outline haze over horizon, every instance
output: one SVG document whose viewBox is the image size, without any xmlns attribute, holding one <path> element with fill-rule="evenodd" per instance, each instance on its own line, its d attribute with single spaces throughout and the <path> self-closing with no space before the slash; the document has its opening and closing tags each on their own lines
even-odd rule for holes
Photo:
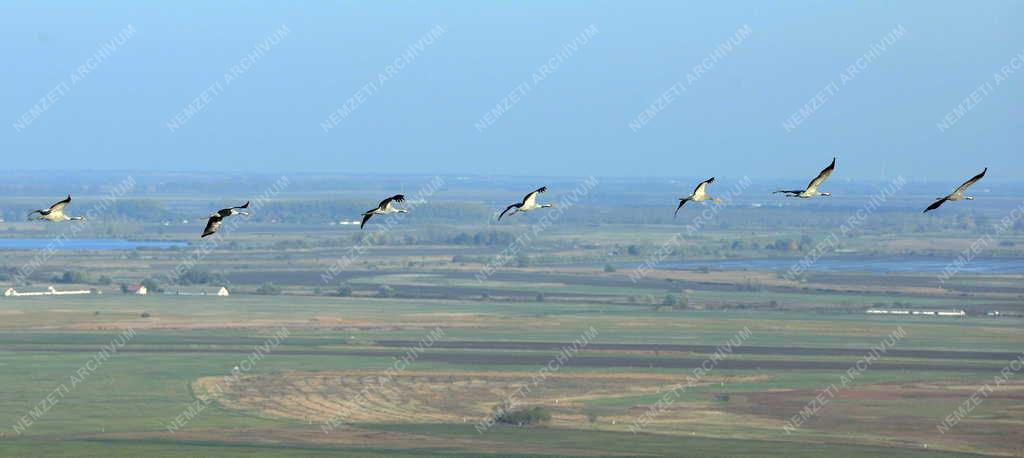
<svg viewBox="0 0 1024 458">
<path fill-rule="evenodd" d="M 0 30 L 7 66 L 0 74 L 0 93 L 6 125 L 0 131 L 7 170 L 111 170 L 273 172 L 277 171 L 528 176 L 733 176 L 810 178 L 835 155 L 840 158 L 836 179 L 881 179 L 886 176 L 955 184 L 988 166 L 992 182 L 1024 179 L 1020 104 L 1024 90 L 1024 68 L 1012 68 L 1024 58 L 1024 35 L 1019 32 L 1024 6 L 1010 1 L 978 5 L 869 2 L 851 5 L 805 2 L 782 5 L 688 5 L 665 1 L 628 5 L 612 2 L 531 2 L 480 7 L 453 1 L 433 4 L 356 2 L 339 5 L 268 3 L 255 10 L 234 2 L 166 8 L 116 1 L 100 7 L 59 1 L 60 8 L 22 3 L 0 6 L 8 26 Z M 969 109 L 950 115 L 972 97 Z"/>
</svg>

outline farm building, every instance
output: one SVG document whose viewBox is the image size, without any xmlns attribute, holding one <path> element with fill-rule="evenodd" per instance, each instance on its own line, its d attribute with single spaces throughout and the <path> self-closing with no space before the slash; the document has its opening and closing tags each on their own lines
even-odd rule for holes
<svg viewBox="0 0 1024 458">
<path fill-rule="evenodd" d="M 208 291 L 204 290 L 200 291 L 183 291 L 181 290 L 164 292 L 167 295 L 190 296 L 216 296 L 225 297 L 231 295 L 226 287 L 221 287 L 215 291 Z"/>
<path fill-rule="evenodd" d="M 148 289 L 143 285 L 128 285 L 125 290 L 126 294 L 141 295 L 148 295 Z"/>
<path fill-rule="evenodd" d="M 941 311 L 929 310 L 910 310 L 888 309 L 870 309 L 865 312 L 868 314 L 893 315 L 933 316 L 946 317 L 952 317 L 965 318 L 967 314 L 965 310 L 952 311 L 950 310 Z"/>
<path fill-rule="evenodd" d="M 46 291 L 34 292 L 19 292 L 12 288 L 5 290 L 3 295 L 6 297 L 17 297 L 40 296 L 52 296 L 75 295 L 85 295 L 94 293 L 90 290 L 82 290 L 60 291 L 56 290 L 53 286 L 49 286 Z"/>
</svg>

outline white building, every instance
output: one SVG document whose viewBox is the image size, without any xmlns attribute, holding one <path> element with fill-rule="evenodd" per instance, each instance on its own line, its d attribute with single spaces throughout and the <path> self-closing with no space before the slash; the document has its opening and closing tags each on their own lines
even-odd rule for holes
<svg viewBox="0 0 1024 458">
<path fill-rule="evenodd" d="M 933 316 L 966 318 L 966 311 L 964 310 L 953 311 L 919 310 L 882 309 L 870 309 L 865 312 L 868 314 L 893 315 Z"/>
<path fill-rule="evenodd" d="M 18 292 L 13 288 L 9 288 L 5 290 L 3 295 L 6 297 L 20 297 L 43 296 L 53 296 L 76 295 L 83 295 L 92 294 L 92 290 L 82 290 L 60 291 L 56 290 L 53 286 L 49 286 L 46 291 L 36 292 Z"/>
<path fill-rule="evenodd" d="M 181 290 L 170 292 L 172 291 L 165 292 L 166 295 L 189 296 L 216 296 L 225 297 L 230 295 L 229 290 L 225 287 L 221 287 L 216 291 L 211 292 L 207 291 L 181 291 Z"/>
</svg>

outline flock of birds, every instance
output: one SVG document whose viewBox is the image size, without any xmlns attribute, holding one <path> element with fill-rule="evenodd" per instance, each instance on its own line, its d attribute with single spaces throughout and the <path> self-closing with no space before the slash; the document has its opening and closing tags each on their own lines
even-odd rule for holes
<svg viewBox="0 0 1024 458">
<path fill-rule="evenodd" d="M 772 194 L 783 194 L 787 197 L 807 199 L 820 196 L 827 197 L 831 196 L 831 192 L 822 192 L 818 190 L 836 168 L 836 158 L 832 162 L 825 168 L 801 190 L 778 190 Z M 63 212 L 72 200 L 70 195 L 46 209 L 33 210 L 29 215 L 29 220 L 40 220 L 53 222 L 80 221 L 86 219 L 82 216 L 68 216 Z M 521 200 L 506 207 L 498 216 L 499 221 L 506 215 L 511 216 L 543 208 L 552 208 L 553 204 L 541 204 L 537 202 L 538 196 L 547 191 L 546 185 L 529 193 Z M 222 209 L 210 215 L 201 237 L 207 237 L 216 233 L 226 218 L 238 215 L 249 216 L 248 209 L 250 201 L 242 205 Z M 975 196 L 964 196 L 967 189 L 985 176 L 987 167 L 982 172 L 966 181 L 948 195 L 938 198 L 925 209 L 924 213 L 934 210 L 949 201 L 974 200 Z M 398 208 L 393 204 L 404 202 L 405 198 L 401 193 L 382 200 L 378 206 L 362 213 L 361 230 L 373 216 L 409 212 Z M 714 182 L 716 178 L 712 177 L 697 184 L 691 195 L 681 198 L 675 212 L 676 217 L 687 202 L 703 202 L 707 201 L 722 202 L 720 198 L 709 196 L 706 191 L 708 185 Z"/>
</svg>

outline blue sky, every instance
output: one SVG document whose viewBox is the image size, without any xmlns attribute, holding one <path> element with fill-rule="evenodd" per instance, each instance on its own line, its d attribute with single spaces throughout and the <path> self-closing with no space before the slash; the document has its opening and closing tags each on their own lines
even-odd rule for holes
<svg viewBox="0 0 1024 458">
<path fill-rule="evenodd" d="M 41 169 L 59 163 L 62 169 L 209 170 L 544 175 L 807 177 L 839 155 L 838 177 L 876 179 L 900 174 L 917 179 L 957 182 L 988 166 L 992 180 L 1008 181 L 1024 179 L 1021 103 L 1024 98 L 1024 67 L 1011 68 L 1024 57 L 1024 4 L 1017 2 L 786 2 L 783 6 L 757 2 L 504 1 L 500 2 L 240 2 L 14 2 L 1 5 L 0 146 L 8 169 Z M 688 75 L 744 26 L 750 33 L 693 80 Z M 898 27 L 904 32 L 849 79 L 843 73 Z M 685 85 L 638 130 L 629 125 L 678 83 Z M 419 41 L 421 48 L 381 82 L 381 75 Z M 936 126 L 973 95 L 970 105 L 945 129 Z M 323 123 L 345 106 L 354 108 L 327 131 Z M 795 129 L 783 127 L 803 106 L 808 114 Z M 481 130 L 476 127 L 499 104 L 504 112 Z M 193 111 L 177 129 L 167 125 L 192 104 Z M 564 50 L 589 29 L 595 33 L 569 53 Z M 444 31 L 427 44 L 421 40 L 439 25 Z M 248 56 L 255 56 L 243 70 L 224 80 Z M 287 33 L 268 45 L 268 38 L 284 26 Z M 127 29 L 128 37 L 112 48 L 109 44 Z M 1003 65 L 1013 71 L 998 80 Z"/>
</svg>

